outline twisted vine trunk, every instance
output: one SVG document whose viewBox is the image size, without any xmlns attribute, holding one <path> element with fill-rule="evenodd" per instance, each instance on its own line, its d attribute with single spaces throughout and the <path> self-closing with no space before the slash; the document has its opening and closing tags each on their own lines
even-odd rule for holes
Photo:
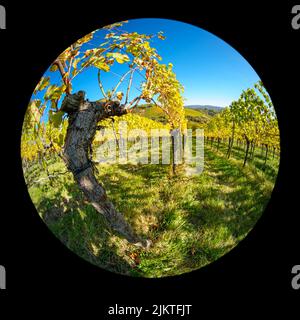
<svg viewBox="0 0 300 320">
<path fill-rule="evenodd" d="M 247 136 L 245 136 L 246 142 L 246 148 L 244 160 L 243 165 L 244 168 L 246 164 L 248 159 L 249 150 L 251 141 L 249 140 Z"/>
<path fill-rule="evenodd" d="M 264 161 L 263 170 L 267 169 L 266 168 L 266 165 L 267 161 L 269 148 L 268 144 L 265 144 L 266 148 L 265 157 Z"/>
<path fill-rule="evenodd" d="M 232 130 L 232 135 L 230 139 L 229 137 L 229 144 L 227 153 L 227 157 L 228 159 L 230 158 L 233 146 L 235 133 L 235 121 L 233 121 Z"/>
<path fill-rule="evenodd" d="M 93 166 L 91 160 L 91 145 L 97 129 L 97 123 L 101 120 L 113 116 L 120 116 L 128 112 L 118 103 L 113 101 L 109 104 L 101 102 L 90 102 L 84 99 L 84 93 L 80 91 L 78 93 L 66 96 L 62 104 L 61 110 L 68 113 L 69 118 L 69 122 L 64 145 L 63 158 L 68 168 L 72 173 L 76 182 L 88 200 L 97 211 L 105 217 L 112 229 L 116 231 L 131 243 L 144 247 L 149 243 L 140 239 L 133 231 L 131 227 L 126 221 L 121 213 L 118 212 L 108 198 L 105 189 L 97 180 L 94 174 Z"/>
</svg>

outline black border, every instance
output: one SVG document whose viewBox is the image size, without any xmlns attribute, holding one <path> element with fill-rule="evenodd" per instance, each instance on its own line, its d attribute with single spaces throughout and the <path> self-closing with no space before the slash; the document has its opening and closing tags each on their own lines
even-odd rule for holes
<svg viewBox="0 0 300 320">
<path fill-rule="evenodd" d="M 294 297 L 298 293 L 290 286 L 292 265 L 300 264 L 299 244 L 300 240 L 297 207 L 297 141 L 298 93 L 300 68 L 298 43 L 300 39 L 300 31 L 291 29 L 291 9 L 293 2 L 267 3 L 258 2 L 242 3 L 228 2 L 216 3 L 200 2 L 197 7 L 195 3 L 168 4 L 163 9 L 161 3 L 112 2 L 108 3 L 92 2 L 77 5 L 71 2 L 27 3 L 1 3 L 7 8 L 7 30 L 0 30 L 1 51 L 2 143 L 1 171 L 3 190 L 1 221 L 1 262 L 7 269 L 7 293 L 13 294 L 21 290 L 36 292 L 52 292 L 58 296 L 62 293 L 90 297 L 93 290 L 97 291 L 99 314 L 104 314 L 104 306 L 117 303 L 133 305 L 158 303 L 173 304 L 194 304 L 195 314 L 211 305 L 216 307 L 210 309 L 213 314 L 218 311 L 217 304 L 228 301 L 232 308 L 238 302 L 253 311 L 271 301 L 273 310 L 280 307 L 274 303 L 284 297 Z M 117 275 L 100 269 L 82 260 L 63 246 L 51 233 L 37 215 L 28 195 L 23 179 L 19 152 L 20 134 L 24 112 L 32 91 L 51 61 L 71 43 L 92 30 L 113 22 L 145 17 L 169 18 L 197 25 L 223 39 L 239 52 L 253 67 L 264 82 L 276 108 L 281 132 L 282 153 L 279 176 L 270 202 L 263 216 L 248 236 L 232 251 L 214 263 L 197 271 L 177 277 L 157 279 L 138 279 Z"/>
</svg>

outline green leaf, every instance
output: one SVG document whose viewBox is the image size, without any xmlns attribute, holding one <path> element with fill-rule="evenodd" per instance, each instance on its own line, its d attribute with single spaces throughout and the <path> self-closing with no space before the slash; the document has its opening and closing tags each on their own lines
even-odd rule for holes
<svg viewBox="0 0 300 320">
<path fill-rule="evenodd" d="M 58 109 L 57 108 L 57 101 L 55 100 L 51 100 L 51 107 L 50 108 L 54 110 Z"/>
<path fill-rule="evenodd" d="M 30 101 L 29 105 L 28 106 L 27 112 L 29 116 L 29 121 L 33 121 L 38 123 L 40 121 L 41 115 L 41 111 L 40 113 L 39 108 L 41 104 L 41 100 L 37 99 Z"/>
<path fill-rule="evenodd" d="M 92 40 L 94 33 L 94 31 L 90 33 L 83 37 L 77 41 L 76 40 L 76 44 L 81 45 L 85 43 L 90 41 L 91 40 Z"/>
<path fill-rule="evenodd" d="M 78 58 L 74 60 L 72 66 L 75 70 L 76 69 L 78 64 L 81 59 L 82 58 Z"/>
<path fill-rule="evenodd" d="M 117 27 L 121 27 L 123 24 L 128 22 L 128 20 L 126 20 L 124 21 L 108 25 L 102 28 L 105 29 L 109 30 Z"/>
<path fill-rule="evenodd" d="M 60 132 L 58 140 L 58 144 L 59 146 L 63 146 L 64 140 L 64 135 L 61 133 Z"/>
<path fill-rule="evenodd" d="M 38 91 L 41 91 L 45 89 L 46 87 L 50 85 L 50 77 L 42 77 L 35 89 L 34 92 L 35 95 Z"/>
<path fill-rule="evenodd" d="M 121 64 L 125 62 L 129 62 L 130 60 L 128 56 L 129 55 L 118 53 L 119 52 L 115 52 L 113 53 L 109 53 L 108 52 L 107 57 L 111 57 L 115 59 L 117 62 Z"/>
<path fill-rule="evenodd" d="M 165 40 L 167 38 L 161 34 L 158 34 L 158 38 L 162 40 Z"/>
<path fill-rule="evenodd" d="M 59 100 L 61 96 L 65 91 L 66 89 L 66 85 L 64 84 L 60 85 L 62 86 L 50 85 L 48 88 L 44 96 L 44 99 L 47 100 Z"/>
<path fill-rule="evenodd" d="M 116 96 L 118 100 L 122 100 L 124 94 L 122 93 L 124 92 L 119 91 L 121 92 L 117 92 L 116 95 Z"/>
<path fill-rule="evenodd" d="M 50 71 L 53 72 L 57 71 L 58 70 L 58 66 L 56 64 L 52 64 L 50 68 Z"/>
<path fill-rule="evenodd" d="M 62 118 L 64 114 L 65 113 L 61 111 L 55 112 L 54 113 L 51 109 L 49 112 L 49 120 L 52 125 L 56 128 L 60 128 L 59 127 L 62 122 Z"/>
<path fill-rule="evenodd" d="M 110 70 L 110 66 L 105 62 L 99 59 L 94 61 L 93 60 L 93 65 L 99 69 L 104 71 L 107 72 Z"/>
</svg>

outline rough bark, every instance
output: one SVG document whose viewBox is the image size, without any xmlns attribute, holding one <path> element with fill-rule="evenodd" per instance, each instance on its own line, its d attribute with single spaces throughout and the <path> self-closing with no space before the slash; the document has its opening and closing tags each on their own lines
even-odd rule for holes
<svg viewBox="0 0 300 320">
<path fill-rule="evenodd" d="M 267 161 L 269 148 L 267 144 L 265 145 L 266 147 L 266 149 L 264 163 L 263 170 L 267 169 L 266 168 L 266 165 Z"/>
<path fill-rule="evenodd" d="M 219 150 L 220 142 L 220 140 L 222 139 L 218 138 L 217 151 Z"/>
<path fill-rule="evenodd" d="M 255 149 L 256 145 L 254 141 L 253 143 L 252 141 L 251 146 L 250 159 L 253 160 L 254 158 Z"/>
<path fill-rule="evenodd" d="M 230 139 L 229 140 L 229 145 L 227 154 L 227 158 L 229 159 L 231 155 L 232 150 L 234 142 L 235 128 L 235 122 L 233 121 L 232 131 L 232 135 Z"/>
<path fill-rule="evenodd" d="M 229 137 L 228 140 L 228 145 L 226 154 L 227 158 L 229 158 L 229 154 L 231 151 L 230 152 L 231 144 L 231 137 Z"/>
<path fill-rule="evenodd" d="M 171 148 L 170 169 L 170 174 L 171 176 L 175 176 L 176 175 L 177 165 L 175 161 L 175 152 L 176 154 L 175 145 L 175 138 L 174 134 L 176 133 L 173 133 L 173 135 L 171 131 Z"/>
<path fill-rule="evenodd" d="M 261 155 L 259 156 L 263 157 L 264 150 L 264 146 L 262 143 L 260 147 L 261 149 Z"/>
<path fill-rule="evenodd" d="M 244 168 L 247 162 L 249 151 L 250 144 L 250 140 L 246 137 L 246 148 L 244 160 L 243 165 Z"/>
<path fill-rule="evenodd" d="M 97 123 L 101 120 L 113 116 L 120 116 L 128 112 L 122 107 L 118 101 L 113 101 L 109 103 L 97 102 L 90 102 L 84 99 L 84 93 L 80 91 L 78 93 L 66 96 L 62 104 L 61 110 L 67 112 L 69 117 L 69 122 L 64 145 L 63 158 L 68 168 L 73 174 L 74 178 L 78 185 L 85 195 L 88 200 L 97 211 L 105 217 L 112 229 L 116 231 L 130 242 L 138 246 L 148 247 L 151 242 L 140 239 L 133 231 L 131 227 L 126 221 L 121 213 L 118 212 L 108 198 L 104 188 L 97 180 L 94 174 L 93 165 L 91 159 L 91 145 L 97 129 Z"/>
</svg>

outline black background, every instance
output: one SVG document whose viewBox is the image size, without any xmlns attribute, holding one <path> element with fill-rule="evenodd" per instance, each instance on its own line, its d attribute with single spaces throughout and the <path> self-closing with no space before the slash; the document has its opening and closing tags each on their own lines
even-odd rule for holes
<svg viewBox="0 0 300 320">
<path fill-rule="evenodd" d="M 297 46 L 300 41 L 300 30 L 293 30 L 291 26 L 291 9 L 294 4 L 286 1 L 270 2 L 233 2 L 219 3 L 211 1 L 195 3 L 184 2 L 165 4 L 154 2 L 142 2 L 84 1 L 80 3 L 56 1 L 33 3 L 27 1 L 22 4 L 13 1 L 1 2 L 7 9 L 7 30 L 0 30 L 1 100 L 1 180 L 0 263 L 7 268 L 7 291 L 1 290 L 0 303 L 4 294 L 17 302 L 17 298 L 32 297 L 25 310 L 33 310 L 38 297 L 46 304 L 47 313 L 63 305 L 71 311 L 84 309 L 86 317 L 91 312 L 96 311 L 98 319 L 103 319 L 108 305 L 120 304 L 133 306 L 159 304 L 193 304 L 193 316 L 199 318 L 206 310 L 212 317 L 218 314 L 237 316 L 236 306 L 242 306 L 244 310 L 239 316 L 254 314 L 259 316 L 262 310 L 270 313 L 282 311 L 288 312 L 297 306 L 294 299 L 300 292 L 291 288 L 291 267 L 300 262 L 299 185 L 298 141 L 300 86 L 300 52 Z M 214 263 L 195 272 L 176 277 L 157 279 L 140 279 L 121 276 L 99 269 L 78 257 L 67 249 L 51 233 L 38 216 L 28 194 L 23 179 L 19 151 L 21 128 L 24 114 L 33 89 L 51 62 L 68 46 L 82 36 L 104 25 L 123 20 L 145 17 L 157 17 L 174 19 L 197 25 L 223 39 L 247 59 L 262 79 L 275 105 L 280 125 L 282 149 L 280 171 L 272 198 L 264 214 L 250 234 L 232 251 Z M 71 297 L 71 305 L 65 301 Z"/>
</svg>

